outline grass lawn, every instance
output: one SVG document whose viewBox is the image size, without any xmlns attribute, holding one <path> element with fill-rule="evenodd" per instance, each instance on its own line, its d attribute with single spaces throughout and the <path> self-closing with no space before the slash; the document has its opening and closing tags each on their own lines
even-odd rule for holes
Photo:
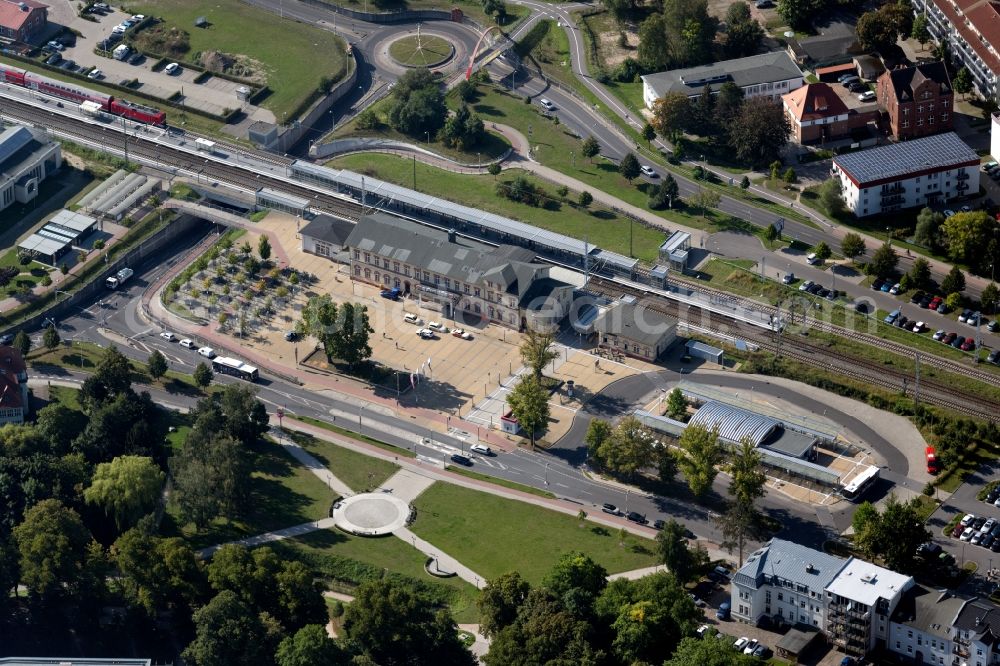
<svg viewBox="0 0 1000 666">
<path fill-rule="evenodd" d="M 28 285 L 33 288 L 42 278 L 49 274 L 50 269 L 35 260 L 26 265 L 21 265 L 16 247 L 12 247 L 0 256 L 0 268 L 6 268 L 10 267 L 18 269 L 20 273 L 12 279 L 4 290 L 4 297 L 14 295 L 21 285 Z"/>
<path fill-rule="evenodd" d="M 565 515 L 543 508 L 444 483 L 437 482 L 414 501 L 418 517 L 412 527 L 414 532 L 479 573 L 491 578 L 516 568 L 531 584 L 538 584 L 562 555 L 570 551 L 582 551 L 613 573 L 651 566 L 656 563 L 655 542 L 630 535 L 626 536 L 624 546 L 619 546 L 617 530 L 585 522 L 582 528 L 576 517 Z"/>
<path fill-rule="evenodd" d="M 349 584 L 345 591 L 349 592 L 351 586 L 361 583 L 362 573 L 354 569 L 347 560 L 362 563 L 369 569 L 400 574 L 440 590 L 449 601 L 449 606 L 458 623 L 479 622 L 479 614 L 475 604 L 479 592 L 473 586 L 456 577 L 445 579 L 434 578 L 424 571 L 426 556 L 401 539 L 391 536 L 372 538 L 353 536 L 337 530 L 322 530 L 284 541 L 272 546 L 277 550 L 308 555 L 311 561 L 324 557 L 337 558 L 337 582 Z"/>
<path fill-rule="evenodd" d="M 175 26 L 188 33 L 190 48 L 185 57 L 191 60 L 200 52 L 217 51 L 235 55 L 245 55 L 266 73 L 266 82 L 272 93 L 261 104 L 272 111 L 280 122 L 315 91 L 323 78 L 333 82 L 341 80 L 347 73 L 346 43 L 331 32 L 304 23 L 282 19 L 270 12 L 235 0 L 217 0 L 209 4 L 195 0 L 147 0 L 129 5 L 131 10 L 163 19 L 168 27 Z M 195 18 L 204 16 L 210 25 L 206 28 L 195 28 Z"/>
<path fill-rule="evenodd" d="M 454 51 L 453 47 L 446 41 L 439 37 L 431 35 L 422 35 L 418 41 L 417 36 L 414 35 L 397 40 L 390 45 L 389 55 L 398 62 L 411 67 L 432 67 L 441 63 L 452 55 Z"/>
<path fill-rule="evenodd" d="M 337 477 L 356 492 L 360 492 L 377 488 L 381 485 L 399 469 L 398 465 L 381 459 L 368 456 L 305 433 L 290 431 L 289 435 L 292 440 L 315 457 Z"/>
<path fill-rule="evenodd" d="M 202 531 L 197 531 L 192 524 L 180 525 L 177 504 L 169 503 L 161 531 L 168 536 L 182 536 L 195 548 L 203 547 L 239 539 L 276 529 L 293 526 L 327 516 L 333 497 L 332 492 L 311 472 L 296 462 L 277 442 L 265 438 L 247 453 L 253 457 L 250 497 L 246 505 L 246 514 L 232 521 L 219 517 Z"/>
<path fill-rule="evenodd" d="M 81 408 L 79 401 L 79 390 L 74 388 L 59 386 L 50 386 L 48 389 L 50 400 L 58 403 L 66 407 L 79 411 Z"/>
<path fill-rule="evenodd" d="M 587 238 L 595 246 L 625 254 L 629 253 L 629 221 L 609 211 L 596 209 L 589 212 L 567 202 L 557 202 L 554 185 L 528 174 L 528 179 L 545 190 L 552 199 L 548 207 L 534 207 L 498 197 L 495 192 L 495 182 L 492 176 L 459 174 L 418 163 L 416 167 L 416 189 L 422 192 L 515 219 L 546 229 L 582 239 Z M 357 154 L 334 159 L 329 166 L 357 171 L 407 187 L 413 187 L 413 163 L 408 159 L 391 155 L 369 154 Z M 664 230 L 647 228 L 639 224 L 632 224 L 634 255 L 646 261 L 655 261 L 659 246 L 665 238 Z M 498 179 L 512 181 L 516 172 L 506 171 Z M 568 196 L 575 200 L 575 192 Z"/>
<path fill-rule="evenodd" d="M 415 453 L 407 449 L 403 449 L 381 441 L 354 432 L 315 418 L 304 416 L 289 416 L 285 418 L 290 418 L 346 436 L 361 442 L 373 445 L 391 452 L 396 455 L 399 455 L 411 458 L 415 458 Z"/>
<path fill-rule="evenodd" d="M 573 73 L 571 55 L 568 38 L 564 29 L 557 26 L 555 21 L 549 20 L 543 20 L 538 22 L 518 44 L 516 48 L 520 55 L 530 54 L 546 76 L 556 80 L 576 90 L 583 88 Z"/>
</svg>

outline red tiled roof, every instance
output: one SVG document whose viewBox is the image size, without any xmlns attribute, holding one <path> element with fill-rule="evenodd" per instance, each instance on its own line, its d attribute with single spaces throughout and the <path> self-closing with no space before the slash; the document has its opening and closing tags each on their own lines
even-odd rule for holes
<svg viewBox="0 0 1000 666">
<path fill-rule="evenodd" d="M 12 30 L 19 30 L 27 20 L 36 10 L 43 9 L 47 9 L 48 6 L 34 0 L 0 0 L 0 25 Z M 29 10 L 27 11 L 21 8 L 22 3 Z"/>
<path fill-rule="evenodd" d="M 831 74 L 841 72 L 853 71 L 856 70 L 856 65 L 852 62 L 847 63 L 818 68 L 814 71 L 817 77 L 821 77 L 825 74 Z"/>
<path fill-rule="evenodd" d="M 976 30 L 991 44 L 1000 45 L 1000 3 L 989 0 L 957 0 L 955 6 L 948 0 L 934 0 L 935 4 L 974 52 L 978 55 L 990 70 L 996 74 L 1000 74 L 1000 57 L 995 55 L 981 42 Z M 975 30 L 964 22 L 967 18 L 975 26 Z"/>
<path fill-rule="evenodd" d="M 18 351 L 9 346 L 0 347 L 0 408 L 18 408 L 23 407 L 19 376 L 26 376 L 26 365 Z"/>
<path fill-rule="evenodd" d="M 840 115 L 848 113 L 848 108 L 832 88 L 824 83 L 811 83 L 782 96 L 782 100 L 785 107 L 799 123 L 805 120 L 812 120 Z"/>
</svg>

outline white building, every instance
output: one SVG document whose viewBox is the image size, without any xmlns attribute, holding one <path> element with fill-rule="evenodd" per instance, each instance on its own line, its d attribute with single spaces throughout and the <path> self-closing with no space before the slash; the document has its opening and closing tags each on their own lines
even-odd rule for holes
<svg viewBox="0 0 1000 666">
<path fill-rule="evenodd" d="M 960 596 L 949 590 L 934 590 L 918 585 L 911 588 L 904 596 L 891 619 L 887 649 L 919 664 L 935 664 L 939 666 L 987 666 L 1000 662 L 1000 608 L 985 599 Z"/>
<path fill-rule="evenodd" d="M 889 636 L 889 619 L 905 593 L 914 583 L 912 578 L 855 558 L 843 559 L 784 540 L 772 539 L 768 544 L 751 555 L 743 566 L 733 577 L 731 595 L 732 613 L 735 619 L 754 624 L 766 618 L 781 623 L 813 627 L 827 634 L 832 643 L 847 654 L 861 656 L 879 644 L 885 645 Z"/>
<path fill-rule="evenodd" d="M 979 190 L 979 156 L 953 132 L 902 142 L 834 157 L 831 174 L 840 180 L 842 195 L 848 208 L 859 218 L 913 207 L 939 206 L 955 198 L 977 194 Z"/>
<path fill-rule="evenodd" d="M 804 85 L 803 73 L 786 51 L 778 51 L 689 68 L 673 70 L 642 76 L 644 103 L 651 110 L 656 100 L 671 92 L 682 92 L 691 98 L 701 95 L 706 85 L 716 94 L 724 83 L 732 81 L 743 90 L 745 98 L 766 96 L 778 101 L 781 96 Z"/>
<path fill-rule="evenodd" d="M 1000 67 L 1000 9 L 990 0 L 914 0 L 913 7 L 915 14 L 926 14 L 929 31 L 936 41 L 948 43 L 953 61 L 966 66 L 971 74 L 977 88 L 982 95 L 993 98 L 997 93 Z"/>
<path fill-rule="evenodd" d="M 60 144 L 52 140 L 44 129 L 30 128 L 15 125 L 7 128 L 0 135 L 0 210 L 4 210 L 16 202 L 25 203 L 32 201 L 37 195 L 40 183 L 61 167 L 61 149 Z"/>
<path fill-rule="evenodd" d="M 889 620 L 904 594 L 914 583 L 912 578 L 859 559 L 850 558 L 826 589 L 827 622 L 826 631 L 832 643 L 849 655 L 862 656 L 879 644 L 884 646 L 889 634 Z"/>
</svg>

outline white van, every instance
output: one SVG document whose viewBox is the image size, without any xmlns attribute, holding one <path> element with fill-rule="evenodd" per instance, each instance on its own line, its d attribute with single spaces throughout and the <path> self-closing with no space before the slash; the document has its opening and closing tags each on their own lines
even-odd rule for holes
<svg viewBox="0 0 1000 666">
<path fill-rule="evenodd" d="M 426 325 L 430 329 L 436 331 L 443 331 L 444 327 L 441 323 L 432 321 Z"/>
<path fill-rule="evenodd" d="M 483 455 L 488 457 L 494 455 L 490 447 L 479 443 L 477 443 L 470 446 L 470 451 Z"/>
<path fill-rule="evenodd" d="M 131 51 L 130 46 L 123 44 L 116 47 L 112 52 L 114 59 L 121 61 L 126 59 L 129 55 Z"/>
<path fill-rule="evenodd" d="M 216 354 L 212 348 L 208 347 L 202 347 L 197 350 L 198 354 L 207 358 L 211 359 L 216 357 Z"/>
</svg>

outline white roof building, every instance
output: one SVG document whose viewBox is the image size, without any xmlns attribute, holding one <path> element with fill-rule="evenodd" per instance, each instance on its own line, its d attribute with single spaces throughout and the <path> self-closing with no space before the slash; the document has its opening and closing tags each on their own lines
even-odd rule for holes
<svg viewBox="0 0 1000 666">
<path fill-rule="evenodd" d="M 871 607 L 881 599 L 896 599 L 914 583 L 910 576 L 903 575 L 863 560 L 852 558 L 831 582 L 825 590 L 830 593 Z"/>
</svg>

